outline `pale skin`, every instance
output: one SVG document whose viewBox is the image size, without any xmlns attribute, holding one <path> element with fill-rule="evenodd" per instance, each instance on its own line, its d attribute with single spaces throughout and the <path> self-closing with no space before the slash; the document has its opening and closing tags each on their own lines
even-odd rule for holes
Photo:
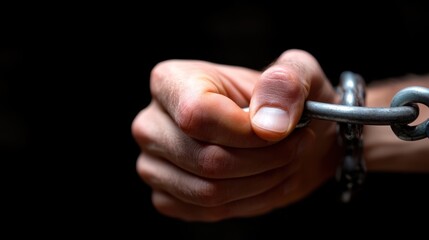
<svg viewBox="0 0 429 240">
<path fill-rule="evenodd" d="M 183 220 L 211 222 L 233 218 L 257 216 L 301 200 L 334 176 L 336 169 L 341 158 L 341 148 L 337 142 L 336 122 L 314 120 L 305 128 L 295 129 L 303 110 L 305 100 L 310 100 L 338 104 L 339 97 L 315 58 L 307 52 L 295 48 L 285 52 L 271 65 L 262 72 L 235 66 L 230 66 L 195 60 L 170 60 L 159 63 L 152 70 L 150 82 L 152 102 L 136 116 L 132 125 L 132 133 L 141 150 L 137 163 L 137 170 L 143 181 L 152 188 L 152 201 L 155 208 L 164 215 Z M 388 126 L 368 126 L 364 133 L 365 160 L 369 171 L 429 172 L 429 162 L 426 157 L 429 153 L 428 139 L 410 142 L 398 139 Z M 403 87 L 414 85 L 429 87 L 429 76 L 410 76 L 409 80 L 388 82 L 378 86 L 367 86 L 367 106 L 387 107 L 396 92 Z M 429 118 L 428 107 L 421 107 L 418 122 Z M 249 105 L 249 113 L 242 110 Z"/>
</svg>

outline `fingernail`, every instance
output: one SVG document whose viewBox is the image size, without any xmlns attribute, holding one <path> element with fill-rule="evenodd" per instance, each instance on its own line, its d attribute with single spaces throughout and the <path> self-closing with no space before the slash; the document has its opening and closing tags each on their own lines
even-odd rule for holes
<svg viewBox="0 0 429 240">
<path fill-rule="evenodd" d="M 287 131 L 289 127 L 289 114 L 285 111 L 281 109 L 277 108 L 269 107 L 262 107 L 257 111 L 252 120 L 255 125 L 263 129 L 270 131 L 282 133 Z"/>
</svg>

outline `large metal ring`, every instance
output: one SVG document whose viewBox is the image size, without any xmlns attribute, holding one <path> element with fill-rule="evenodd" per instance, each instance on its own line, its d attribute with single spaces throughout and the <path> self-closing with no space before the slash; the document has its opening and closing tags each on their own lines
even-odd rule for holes
<svg viewBox="0 0 429 240">
<path fill-rule="evenodd" d="M 395 107 L 407 105 L 416 105 L 416 103 L 421 103 L 429 107 L 429 88 L 415 86 L 405 88 L 398 92 L 393 98 L 391 102 L 391 107 Z M 419 140 L 428 137 L 429 139 L 429 119 L 428 119 L 417 125 L 413 126 L 406 124 L 395 123 L 391 125 L 392 130 L 397 136 L 399 138 L 403 140 L 410 141 Z"/>
</svg>

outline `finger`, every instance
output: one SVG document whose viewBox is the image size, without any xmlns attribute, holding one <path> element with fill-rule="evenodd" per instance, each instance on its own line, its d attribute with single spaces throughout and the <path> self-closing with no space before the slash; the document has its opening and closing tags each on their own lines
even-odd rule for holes
<svg viewBox="0 0 429 240">
<path fill-rule="evenodd" d="M 140 156 L 137 163 L 137 170 L 142 179 L 154 189 L 160 189 L 185 202 L 195 205 L 207 207 L 217 206 L 237 200 L 251 197 L 262 193 L 272 188 L 277 185 L 290 175 L 296 170 L 298 164 L 287 166 L 261 174 L 249 177 L 218 180 L 201 178 L 182 170 L 162 159 L 143 153 Z"/>
<path fill-rule="evenodd" d="M 296 201 L 301 198 L 301 194 L 294 182 L 284 181 L 272 189 L 256 196 L 227 203 L 223 205 L 212 207 L 204 207 L 184 202 L 165 192 L 157 190 L 154 191 L 152 195 L 152 201 L 155 208 L 161 213 L 168 216 L 188 221 L 193 221 L 214 222 L 222 220 L 240 217 L 250 217 L 264 214 L 274 210 L 274 209 L 288 205 Z"/>
<path fill-rule="evenodd" d="M 330 102 L 334 101 L 335 92 L 323 72 L 315 58 L 306 52 L 299 50 L 290 50 L 283 53 L 276 62 L 262 73 L 260 80 L 256 83 L 250 104 L 250 115 L 252 119 L 252 126 L 257 135 L 264 139 L 271 141 L 277 141 L 287 136 L 293 131 L 301 116 L 304 106 L 305 99 L 312 99 L 324 102 Z"/>
<path fill-rule="evenodd" d="M 305 128 L 295 132 L 288 138 L 276 144 L 261 148 L 252 148 L 248 149 L 238 148 L 224 147 L 214 144 L 206 144 L 191 138 L 182 132 L 165 112 L 160 111 L 157 103 L 153 102 L 135 118 L 132 127 L 133 135 L 143 151 L 149 154 L 161 157 L 167 160 L 183 169 L 201 177 L 222 179 L 227 178 L 243 177 L 261 173 L 284 166 L 293 161 L 308 147 L 312 145 L 313 141 L 312 135 Z"/>
<path fill-rule="evenodd" d="M 248 106 L 254 83 L 259 78 L 259 73 L 252 70 L 236 67 L 231 67 L 199 61 L 182 61 L 177 60 L 160 63 L 154 68 L 151 75 L 151 92 L 154 99 L 166 110 L 176 123 L 186 134 L 202 141 L 235 147 L 255 147 L 269 144 L 260 138 L 253 132 L 247 112 L 242 111 L 242 107 Z"/>
</svg>

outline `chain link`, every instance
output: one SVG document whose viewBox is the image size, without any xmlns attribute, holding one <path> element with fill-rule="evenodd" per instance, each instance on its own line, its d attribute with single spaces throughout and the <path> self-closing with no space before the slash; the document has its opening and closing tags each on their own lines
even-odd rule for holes
<svg viewBox="0 0 429 240">
<path fill-rule="evenodd" d="M 307 100 L 300 120 L 296 127 L 299 128 L 304 127 L 310 123 L 312 119 L 334 121 L 338 123 L 339 143 L 344 148 L 344 158 L 338 168 L 336 177 L 341 189 L 341 201 L 348 202 L 356 191 L 360 188 L 364 181 L 366 171 L 365 162 L 363 158 L 363 125 L 389 125 L 397 137 L 406 141 L 414 141 L 426 138 L 429 138 L 429 118 L 417 125 L 408 125 L 417 119 L 419 115 L 419 108 L 418 104 L 423 104 L 429 107 L 429 88 L 415 86 L 402 89 L 393 97 L 390 107 L 365 107 L 365 82 L 360 75 L 349 71 L 345 71 L 340 76 L 340 83 L 336 90 L 341 97 L 341 104 L 334 104 L 312 101 Z M 244 108 L 243 111 L 248 111 L 248 108 Z"/>
<path fill-rule="evenodd" d="M 392 130 L 398 138 L 408 141 L 414 141 L 429 137 L 429 118 L 418 125 L 410 126 L 408 124 L 416 120 L 419 114 L 419 108 L 417 103 L 422 103 L 429 107 L 429 89 L 417 86 L 405 88 L 398 92 L 393 98 L 391 102 L 391 106 L 386 108 L 380 107 L 365 107 L 365 82 L 361 76 L 349 71 L 345 71 L 340 76 L 340 83 L 336 90 L 341 97 L 341 105 L 324 103 L 311 101 L 306 101 L 305 108 L 300 121 L 297 127 L 304 127 L 313 119 L 317 119 L 334 121 L 338 123 L 339 143 L 344 149 L 344 157 L 337 170 L 336 178 L 339 184 L 341 192 L 341 201 L 345 202 L 349 202 L 354 194 L 363 185 L 366 173 L 366 168 L 363 156 L 363 125 L 390 125 Z"/>
<path fill-rule="evenodd" d="M 363 159 L 363 125 L 359 123 L 339 122 L 338 125 L 339 139 L 339 143 L 343 148 L 344 152 L 342 161 L 338 167 L 336 177 L 340 187 L 341 193 L 341 201 L 345 202 L 349 202 L 356 190 L 360 188 L 364 181 L 366 171 L 365 162 Z M 347 106 L 357 106 L 361 107 L 365 105 L 365 98 L 366 94 L 365 89 L 365 83 L 360 75 L 349 72 L 343 72 L 340 77 L 340 83 L 337 89 L 337 91 L 341 97 L 341 104 Z"/>
<path fill-rule="evenodd" d="M 429 107 L 429 88 L 417 86 L 403 88 L 393 97 L 390 107 L 370 107 L 332 104 L 312 101 L 306 101 L 304 110 L 301 118 L 297 126 L 298 128 L 306 126 L 313 119 L 328 120 L 343 123 L 350 123 L 366 125 L 390 125 L 397 137 L 403 140 L 412 141 L 429 138 L 429 118 L 418 125 L 411 126 L 407 125 L 416 120 L 419 115 L 419 107 L 417 103 L 423 104 Z M 354 74 L 349 72 L 346 74 Z"/>
<path fill-rule="evenodd" d="M 393 108 L 402 106 L 407 105 L 411 105 L 417 108 L 415 103 L 420 103 L 424 104 L 429 108 L 429 88 L 415 87 L 408 87 L 398 92 L 394 97 L 391 102 L 391 107 Z M 405 123 L 395 122 L 391 124 L 392 131 L 402 140 L 410 141 L 419 140 L 429 136 L 429 119 L 428 119 L 417 125 L 411 126 Z"/>
</svg>

